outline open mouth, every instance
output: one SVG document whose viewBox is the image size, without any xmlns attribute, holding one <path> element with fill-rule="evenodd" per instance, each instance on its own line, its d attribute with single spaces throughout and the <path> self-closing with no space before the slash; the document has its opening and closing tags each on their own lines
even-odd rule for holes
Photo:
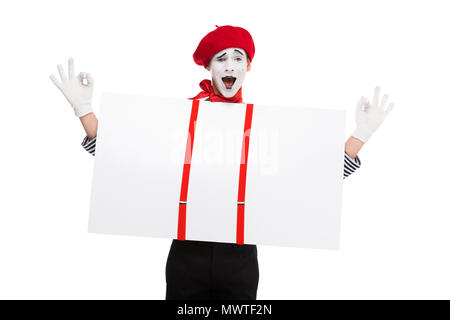
<svg viewBox="0 0 450 320">
<path fill-rule="evenodd" d="M 223 77 L 222 80 L 227 89 L 231 89 L 233 86 L 235 82 L 236 78 L 231 76 L 225 76 L 227 77 Z"/>
</svg>

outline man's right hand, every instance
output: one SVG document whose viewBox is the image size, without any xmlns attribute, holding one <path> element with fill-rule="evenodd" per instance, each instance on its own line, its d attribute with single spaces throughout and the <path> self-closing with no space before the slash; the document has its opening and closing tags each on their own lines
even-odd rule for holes
<svg viewBox="0 0 450 320">
<path fill-rule="evenodd" d="M 75 77 L 74 73 L 73 58 L 69 58 L 68 63 L 68 78 L 66 75 L 63 68 L 60 64 L 57 66 L 61 81 L 61 83 L 53 74 L 49 77 L 53 82 L 61 91 L 72 106 L 77 117 L 81 117 L 93 111 L 91 104 L 93 93 L 94 80 L 90 74 L 82 72 Z"/>
</svg>

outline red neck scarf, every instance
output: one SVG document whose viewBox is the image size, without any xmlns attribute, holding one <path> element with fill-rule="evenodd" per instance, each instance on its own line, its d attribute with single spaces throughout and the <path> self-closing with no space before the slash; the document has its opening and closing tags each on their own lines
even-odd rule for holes
<svg viewBox="0 0 450 320">
<path fill-rule="evenodd" d="M 242 103 L 242 86 L 233 97 L 228 98 L 214 92 L 213 87 L 210 80 L 205 79 L 200 82 L 200 88 L 204 91 L 202 91 L 194 97 L 189 99 L 193 100 L 194 99 L 200 99 L 209 96 L 210 101 L 213 102 L 221 102 L 238 103 Z"/>
</svg>

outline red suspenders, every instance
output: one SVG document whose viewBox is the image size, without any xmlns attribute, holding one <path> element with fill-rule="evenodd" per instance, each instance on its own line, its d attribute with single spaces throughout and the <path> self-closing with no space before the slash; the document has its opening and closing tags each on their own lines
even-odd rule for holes
<svg viewBox="0 0 450 320">
<path fill-rule="evenodd" d="M 247 104 L 246 109 L 245 121 L 244 126 L 244 131 L 241 155 L 240 167 L 239 180 L 238 195 L 237 206 L 237 221 L 236 244 L 244 244 L 244 221 L 245 199 L 246 178 L 247 170 L 247 165 L 249 145 L 249 141 L 251 128 L 253 108 L 253 104 Z"/>
<path fill-rule="evenodd" d="M 186 216 L 187 196 L 189 181 L 190 166 L 192 157 L 195 129 L 199 106 L 199 100 L 194 100 L 193 99 L 189 125 L 189 131 L 186 148 L 184 165 L 183 169 L 181 189 L 179 205 L 178 229 L 177 240 L 185 240 L 186 236 Z M 245 118 L 243 139 L 241 155 L 239 178 L 237 209 L 237 221 L 236 244 L 244 244 L 244 220 L 245 198 L 245 193 L 247 165 L 249 145 L 253 108 L 253 104 L 247 104 Z"/>
<path fill-rule="evenodd" d="M 182 176 L 182 180 L 180 197 L 179 206 L 178 230 L 177 240 L 185 240 L 186 228 L 186 215 L 187 197 L 189 181 L 189 177 L 192 154 L 194 140 L 195 128 L 198 113 L 199 105 L 199 100 L 194 100 L 193 99 L 189 125 L 189 130 L 185 154 L 185 158 Z"/>
</svg>

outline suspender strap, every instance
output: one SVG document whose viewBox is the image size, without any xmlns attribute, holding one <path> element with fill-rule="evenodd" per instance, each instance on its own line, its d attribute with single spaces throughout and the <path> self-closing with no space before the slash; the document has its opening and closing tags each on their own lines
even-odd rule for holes
<svg viewBox="0 0 450 320">
<path fill-rule="evenodd" d="M 246 109 L 244 128 L 243 142 L 242 146 L 240 166 L 239 179 L 237 211 L 237 221 L 236 244 L 244 244 L 244 222 L 245 200 L 245 191 L 246 183 L 247 165 L 250 133 L 251 129 L 252 118 L 253 108 L 253 104 L 247 104 Z"/>
<path fill-rule="evenodd" d="M 195 130 L 199 106 L 199 100 L 193 100 L 192 105 L 189 126 L 189 130 L 186 147 L 184 165 L 183 169 L 182 178 L 179 207 L 178 226 L 177 240 L 185 240 L 186 236 L 186 216 L 187 196 L 188 192 L 189 178 L 193 147 Z"/>
</svg>

